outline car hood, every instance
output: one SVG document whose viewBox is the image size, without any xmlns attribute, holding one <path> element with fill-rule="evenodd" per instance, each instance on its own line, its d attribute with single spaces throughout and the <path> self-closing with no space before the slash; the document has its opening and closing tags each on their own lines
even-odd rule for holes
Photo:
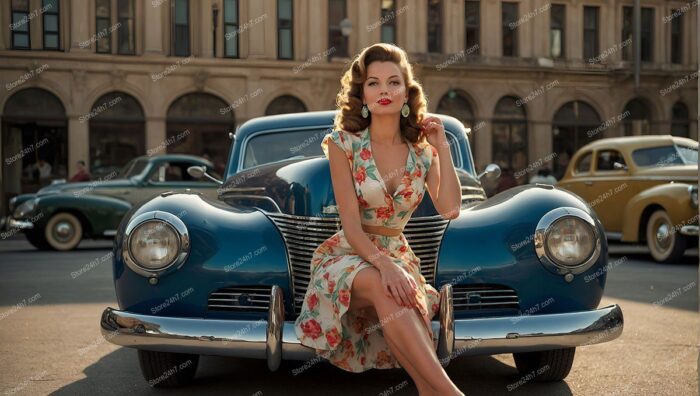
<svg viewBox="0 0 700 396">
<path fill-rule="evenodd" d="M 329 161 L 323 156 L 307 158 L 296 158 L 263 165 L 247 169 L 237 173 L 224 182 L 220 189 L 220 198 L 230 204 L 238 206 L 243 202 L 254 206 L 255 202 L 250 200 L 250 196 L 268 197 L 257 200 L 260 205 L 265 205 L 265 209 L 272 211 L 270 207 L 274 200 L 274 209 L 286 214 L 317 217 L 329 214 L 337 214 L 335 201 L 330 172 Z M 463 190 L 472 190 L 483 192 L 481 185 L 468 173 L 461 169 L 457 170 Z M 417 216 L 437 215 L 428 194 L 426 193 L 422 202 L 413 214 Z"/>
</svg>

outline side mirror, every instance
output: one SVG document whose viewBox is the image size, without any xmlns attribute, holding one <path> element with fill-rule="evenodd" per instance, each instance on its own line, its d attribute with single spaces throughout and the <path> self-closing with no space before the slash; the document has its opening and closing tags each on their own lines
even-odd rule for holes
<svg viewBox="0 0 700 396">
<path fill-rule="evenodd" d="M 484 172 L 480 173 L 477 178 L 480 180 L 485 176 L 489 179 L 494 179 L 494 180 L 500 177 L 501 173 L 501 169 L 498 164 L 493 163 L 486 165 Z"/>
<path fill-rule="evenodd" d="M 223 181 L 217 179 L 207 173 L 206 172 L 206 166 L 191 166 L 186 169 L 189 175 L 196 179 L 206 178 L 218 184 L 223 184 Z"/>
</svg>

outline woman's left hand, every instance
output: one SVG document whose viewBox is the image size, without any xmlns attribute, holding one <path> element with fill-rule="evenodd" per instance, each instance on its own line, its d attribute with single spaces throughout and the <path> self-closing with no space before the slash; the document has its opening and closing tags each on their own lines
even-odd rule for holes
<svg viewBox="0 0 700 396">
<path fill-rule="evenodd" d="M 430 116 L 423 119 L 421 123 L 422 131 L 426 136 L 428 143 L 437 148 L 443 145 L 447 145 L 447 139 L 445 133 L 444 126 L 439 118 L 434 116 Z"/>
</svg>

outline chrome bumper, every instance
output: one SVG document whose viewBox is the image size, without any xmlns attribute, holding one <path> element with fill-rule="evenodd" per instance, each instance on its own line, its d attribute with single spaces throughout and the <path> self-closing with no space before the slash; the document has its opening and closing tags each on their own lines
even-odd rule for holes
<svg viewBox="0 0 700 396">
<path fill-rule="evenodd" d="M 8 218 L 7 224 L 7 228 L 10 229 L 15 228 L 23 230 L 29 229 L 33 229 L 34 228 L 34 224 L 30 221 L 21 220 L 17 220 L 12 218 Z"/>
<path fill-rule="evenodd" d="M 101 330 L 105 339 L 117 345 L 155 351 L 266 359 L 270 370 L 275 371 L 283 360 L 310 360 L 317 356 L 314 349 L 301 344 L 296 335 L 293 321 L 285 321 L 281 288 L 273 285 L 268 320 L 231 320 L 165 317 L 137 314 L 106 308 L 101 317 Z M 601 343 L 617 338 L 623 331 L 623 313 L 617 304 L 595 310 L 555 314 L 530 315 L 454 320 L 452 309 L 452 287 L 448 284 L 441 287 L 439 320 L 432 322 L 435 345 L 438 357 L 445 367 L 452 358 L 461 355 L 484 355 L 556 349 Z"/>
<path fill-rule="evenodd" d="M 688 236 L 698 236 L 700 227 L 697 225 L 688 225 L 681 227 L 680 233 L 683 235 Z"/>
</svg>

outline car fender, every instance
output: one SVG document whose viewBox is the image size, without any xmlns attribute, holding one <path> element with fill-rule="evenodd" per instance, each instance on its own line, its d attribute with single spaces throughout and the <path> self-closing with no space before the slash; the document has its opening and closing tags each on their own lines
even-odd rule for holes
<svg viewBox="0 0 700 396">
<path fill-rule="evenodd" d="M 123 216 L 132 208 L 129 202 L 108 196 L 89 194 L 76 196 L 72 193 L 58 193 L 60 194 L 38 195 L 37 206 L 33 213 L 34 215 L 41 214 L 41 218 L 37 224 L 37 228 L 43 228 L 54 213 L 68 212 L 78 216 L 84 224 L 84 236 L 103 236 L 105 231 L 116 230 Z"/>
<path fill-rule="evenodd" d="M 546 185 L 522 185 L 500 193 L 483 202 L 461 211 L 459 216 L 451 221 L 444 234 L 439 253 L 436 285 L 438 289 L 445 284 L 495 284 L 508 286 L 517 292 L 521 309 L 537 306 L 551 297 L 556 301 L 541 313 L 565 312 L 597 308 L 602 296 L 606 278 L 606 273 L 591 276 L 607 264 L 607 243 L 602 225 L 589 205 L 578 196 L 563 189 Z M 537 224 L 544 215 L 554 209 L 562 207 L 575 208 L 584 211 L 594 220 L 600 235 L 601 254 L 588 270 L 574 276 L 572 282 L 567 282 L 563 276 L 549 271 L 540 261 L 535 251 L 534 236 Z"/>
<path fill-rule="evenodd" d="M 132 209 L 124 218 L 118 229 L 113 251 L 113 273 L 117 298 L 120 308 L 132 312 L 152 315 L 157 313 L 169 316 L 220 317 L 245 316 L 249 314 L 253 317 L 260 313 L 207 311 L 208 296 L 221 287 L 277 285 L 283 289 L 286 312 L 293 312 L 290 269 L 284 242 L 280 233 L 268 217 L 257 209 L 233 207 L 217 200 L 210 200 L 195 192 L 179 193 L 163 193 Z M 189 238 L 189 254 L 181 268 L 158 278 L 157 284 L 150 284 L 148 278 L 133 271 L 125 262 L 123 247 L 125 242 L 125 229 L 131 220 L 142 214 L 156 211 L 166 212 L 178 217 L 186 227 Z M 163 307 L 163 303 L 183 294 L 187 296 L 157 312 L 153 312 L 154 307 Z M 267 316 L 267 310 L 259 315 Z"/>
<path fill-rule="evenodd" d="M 692 185 L 685 183 L 668 183 L 657 185 L 641 192 L 630 199 L 624 210 L 624 219 L 622 233 L 622 241 L 627 242 L 637 242 L 644 238 L 645 229 L 643 224 L 653 212 L 655 207 L 661 207 L 667 212 L 674 225 L 692 223 L 694 218 L 697 223 L 698 210 L 692 206 L 690 196 L 687 189 Z"/>
</svg>

